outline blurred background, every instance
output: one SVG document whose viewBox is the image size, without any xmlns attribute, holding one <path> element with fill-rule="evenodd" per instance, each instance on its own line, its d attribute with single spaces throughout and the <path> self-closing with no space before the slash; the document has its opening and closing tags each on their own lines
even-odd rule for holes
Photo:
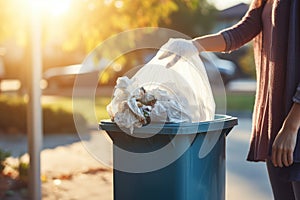
<svg viewBox="0 0 300 200">
<path fill-rule="evenodd" d="M 40 0 L 40 8 L 41 40 L 42 70 L 42 79 L 40 83 L 43 95 L 42 97 L 44 121 L 44 133 L 53 132 L 75 131 L 72 118 L 72 94 L 75 78 L 79 76 L 84 77 L 81 84 L 83 96 L 87 88 L 92 86 L 92 81 L 97 77 L 99 86 L 96 90 L 96 98 L 97 116 L 99 120 L 108 117 L 105 111 L 105 106 L 109 101 L 117 78 L 123 75 L 133 67 L 142 65 L 148 61 L 154 56 L 157 49 L 142 49 L 131 51 L 113 60 L 108 60 L 105 56 L 100 54 L 96 58 L 106 69 L 100 73 L 97 67 L 81 72 L 82 63 L 87 55 L 102 42 L 118 33 L 135 28 L 140 28 L 149 26 L 167 28 L 181 32 L 192 38 L 206 34 L 217 32 L 238 22 L 247 11 L 249 0 L 244 1 L 234 0 L 224 2 L 220 0 L 153 0 L 145 1 L 103 0 L 99 1 L 91 0 Z M 28 101 L 28 86 L 31 61 L 30 20 L 30 0 L 0 0 L 1 9 L 0 16 L 1 21 L 0 28 L 0 104 L 1 108 L 0 129 L 6 132 L 26 132 L 26 101 Z M 208 71 L 212 60 L 220 73 L 228 93 L 227 106 L 228 110 L 243 112 L 250 112 L 253 105 L 255 86 L 255 69 L 253 59 L 253 51 L 250 43 L 230 54 L 218 53 L 199 54 Z M 81 113 L 83 119 L 88 125 L 92 117 L 85 113 Z M 134 43 L 134 39 L 131 40 L 127 43 Z"/>
<path fill-rule="evenodd" d="M 85 76 L 86 80 L 82 86 L 82 102 L 90 103 L 88 99 L 84 98 L 85 87 L 89 88 L 91 77 L 98 76 L 100 70 L 96 68 L 80 74 L 82 63 L 87 55 L 99 44 L 114 35 L 127 30 L 151 26 L 169 28 L 183 33 L 193 38 L 199 36 L 210 33 L 214 33 L 232 25 L 239 21 L 247 11 L 250 0 L 149 0 L 145 1 L 119 0 L 41 0 L 41 13 L 40 17 L 42 42 L 42 78 L 40 85 L 42 92 L 41 100 L 43 113 L 43 126 L 44 142 L 42 158 L 48 158 L 42 162 L 43 198 L 48 199 L 83 199 L 70 194 L 63 195 L 61 187 L 63 180 L 79 183 L 74 177 L 79 174 L 92 175 L 100 173 L 97 184 L 104 184 L 108 189 L 101 193 L 103 199 L 111 199 L 111 171 L 92 159 L 90 155 L 82 152 L 82 157 L 91 160 L 76 160 L 78 168 L 67 171 L 59 170 L 66 164 L 59 158 L 65 156 L 65 151 L 71 154 L 78 148 L 82 151 L 73 119 L 73 114 L 79 115 L 82 123 L 86 125 L 87 135 L 85 139 L 89 141 L 96 132 L 92 117 L 89 112 L 73 113 L 72 104 L 72 93 L 74 81 L 77 76 Z M 28 101 L 28 69 L 31 64 L 29 51 L 31 47 L 29 31 L 30 0 L 0 0 L 0 144 L 0 160 L 2 177 L 0 179 L 0 199 L 24 199 L 28 198 L 26 187 L 28 177 L 27 140 L 26 108 Z M 227 110 L 229 114 L 240 117 L 242 123 L 237 132 L 245 134 L 232 139 L 235 143 L 235 147 L 239 146 L 245 151 L 229 148 L 228 163 L 232 152 L 234 161 L 242 159 L 233 166 L 229 164 L 229 170 L 237 169 L 239 165 L 243 165 L 247 149 L 240 141 L 248 140 L 251 128 L 251 117 L 256 83 L 252 44 L 251 43 L 229 54 L 219 53 L 209 53 L 209 57 L 213 59 L 221 75 L 227 94 Z M 106 70 L 102 72 L 98 80 L 99 86 L 96 90 L 95 104 L 97 119 L 109 118 L 105 107 L 110 101 L 115 81 L 132 67 L 144 64 L 155 55 L 156 50 L 150 49 L 131 51 L 113 61 L 99 58 L 103 65 L 107 66 Z M 241 194 L 231 187 L 230 191 L 231 199 Z M 262 184 L 265 192 L 269 196 L 269 188 L 265 178 Z M 205 65 L 209 67 L 211 61 L 204 56 L 200 55 Z M 64 190 L 73 192 L 76 187 L 69 184 Z M 238 177 L 246 174 L 237 170 L 240 174 L 233 176 L 235 180 L 242 181 Z M 265 177 L 265 172 L 257 171 L 258 177 Z M 252 183 L 247 182 L 245 188 L 249 188 L 247 184 L 255 188 Z M 58 195 L 48 194 L 55 189 Z M 254 174 L 248 174 L 243 182 Z M 236 156 L 236 152 L 243 153 Z"/>
<path fill-rule="evenodd" d="M 215 0 L 157 0 L 146 1 L 105 0 L 101 1 L 87 0 L 73 1 L 69 0 L 43 0 L 41 19 L 43 68 L 43 74 L 44 80 L 42 84 L 43 89 L 59 86 L 60 87 L 73 87 L 72 76 L 77 73 L 76 68 L 64 70 L 67 66 L 81 64 L 89 52 L 106 39 L 116 34 L 130 29 L 151 26 L 156 26 L 168 28 L 181 32 L 189 36 L 194 37 L 216 32 L 237 22 L 247 11 L 248 5 L 243 2 L 235 1 L 229 1 L 224 6 L 224 2 Z M 30 26 L 28 18 L 30 11 L 30 0 L 15 0 L 7 1 L 1 0 L 0 53 L 0 68 L 1 86 L 2 92 L 9 89 L 7 80 L 14 84 L 21 94 L 26 92 L 26 71 L 28 63 L 30 44 L 28 30 Z M 252 48 L 248 45 L 233 53 L 229 54 L 216 54 L 221 59 L 230 60 L 234 64 L 225 63 L 221 70 L 225 82 L 242 77 L 255 78 L 252 56 Z M 133 65 L 144 62 L 154 55 L 152 51 L 143 51 L 130 52 L 116 62 L 121 65 L 117 65 L 98 81 L 105 85 L 114 85 L 117 77 Z"/>
</svg>

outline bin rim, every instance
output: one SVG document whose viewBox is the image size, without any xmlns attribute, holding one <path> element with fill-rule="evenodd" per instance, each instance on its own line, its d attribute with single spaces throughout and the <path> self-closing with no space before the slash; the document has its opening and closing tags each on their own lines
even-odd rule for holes
<svg viewBox="0 0 300 200">
<path fill-rule="evenodd" d="M 238 124 L 238 118 L 227 115 L 221 114 L 216 114 L 214 120 L 208 121 L 198 122 L 186 123 L 188 122 L 180 123 L 152 123 L 147 125 L 140 128 L 135 128 L 133 134 L 154 134 L 152 133 L 161 134 L 169 134 L 173 135 L 178 134 L 189 134 L 204 133 L 223 130 L 224 129 L 230 129 L 234 127 L 234 126 Z M 119 128 L 117 124 L 109 119 L 101 120 L 99 124 L 99 129 L 109 132 L 124 132 L 125 128 Z"/>
</svg>

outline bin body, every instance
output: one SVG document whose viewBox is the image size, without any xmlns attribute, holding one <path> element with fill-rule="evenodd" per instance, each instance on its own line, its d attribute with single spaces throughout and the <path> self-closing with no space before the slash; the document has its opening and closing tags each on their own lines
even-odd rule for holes
<svg viewBox="0 0 300 200">
<path fill-rule="evenodd" d="M 116 146 L 129 151 L 138 153 L 154 151 L 161 148 L 172 140 L 174 148 L 174 153 L 179 145 L 184 143 L 192 137 L 193 141 L 184 153 L 176 160 L 170 164 L 158 170 L 143 173 L 126 172 L 114 169 L 113 173 L 114 195 L 114 200 L 164 200 L 168 199 L 177 200 L 225 200 L 225 144 L 226 136 L 237 122 L 237 118 L 231 118 L 224 116 L 224 120 L 219 119 L 223 117 L 218 116 L 219 120 L 216 124 L 215 128 L 210 127 L 213 130 L 208 130 L 210 124 L 215 122 L 208 122 L 197 124 L 198 128 L 196 133 L 191 133 L 186 125 L 187 129 L 180 133 L 176 129 L 177 125 L 168 125 L 157 134 L 149 138 L 137 138 L 123 132 L 113 123 L 100 123 L 100 127 L 105 130 L 113 141 L 114 145 L 113 154 L 113 159 L 114 163 L 122 164 L 126 164 L 127 159 L 117 153 Z M 217 131 L 221 132 L 220 136 L 214 148 L 210 151 L 208 155 L 200 159 L 198 155 L 206 134 L 212 134 Z M 173 139 L 175 131 L 177 134 L 175 142 Z M 151 131 L 148 127 L 145 131 Z M 227 121 L 224 121 L 226 117 Z"/>
</svg>

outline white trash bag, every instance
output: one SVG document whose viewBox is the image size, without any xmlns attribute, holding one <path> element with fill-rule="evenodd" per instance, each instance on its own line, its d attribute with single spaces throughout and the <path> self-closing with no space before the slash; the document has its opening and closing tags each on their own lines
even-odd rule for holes
<svg viewBox="0 0 300 200">
<path fill-rule="evenodd" d="M 196 48 L 193 49 L 195 52 L 188 56 L 182 57 L 170 68 L 166 67 L 171 61 L 175 57 L 171 56 L 161 59 L 160 58 L 166 51 L 175 52 L 179 52 L 174 49 L 177 45 L 172 45 L 177 39 L 170 39 L 166 44 L 162 46 L 154 58 L 146 64 L 130 79 L 126 76 L 118 78 L 117 82 L 111 103 L 107 106 L 107 110 L 112 120 L 121 128 L 128 128 L 132 134 L 135 127 L 141 127 L 152 122 L 172 122 L 176 123 L 187 122 L 194 122 L 209 121 L 214 119 L 215 109 L 215 104 L 209 81 L 207 75 L 204 65 L 200 59 Z"/>
</svg>

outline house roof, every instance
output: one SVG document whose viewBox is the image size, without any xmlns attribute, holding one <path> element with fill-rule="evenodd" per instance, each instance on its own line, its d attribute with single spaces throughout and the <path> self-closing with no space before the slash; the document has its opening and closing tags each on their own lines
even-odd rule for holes
<svg viewBox="0 0 300 200">
<path fill-rule="evenodd" d="M 218 17 L 220 20 L 229 19 L 238 19 L 242 17 L 247 11 L 249 7 L 249 5 L 244 3 L 239 3 L 241 4 L 238 4 L 229 8 L 223 10 L 219 12 Z"/>
</svg>

